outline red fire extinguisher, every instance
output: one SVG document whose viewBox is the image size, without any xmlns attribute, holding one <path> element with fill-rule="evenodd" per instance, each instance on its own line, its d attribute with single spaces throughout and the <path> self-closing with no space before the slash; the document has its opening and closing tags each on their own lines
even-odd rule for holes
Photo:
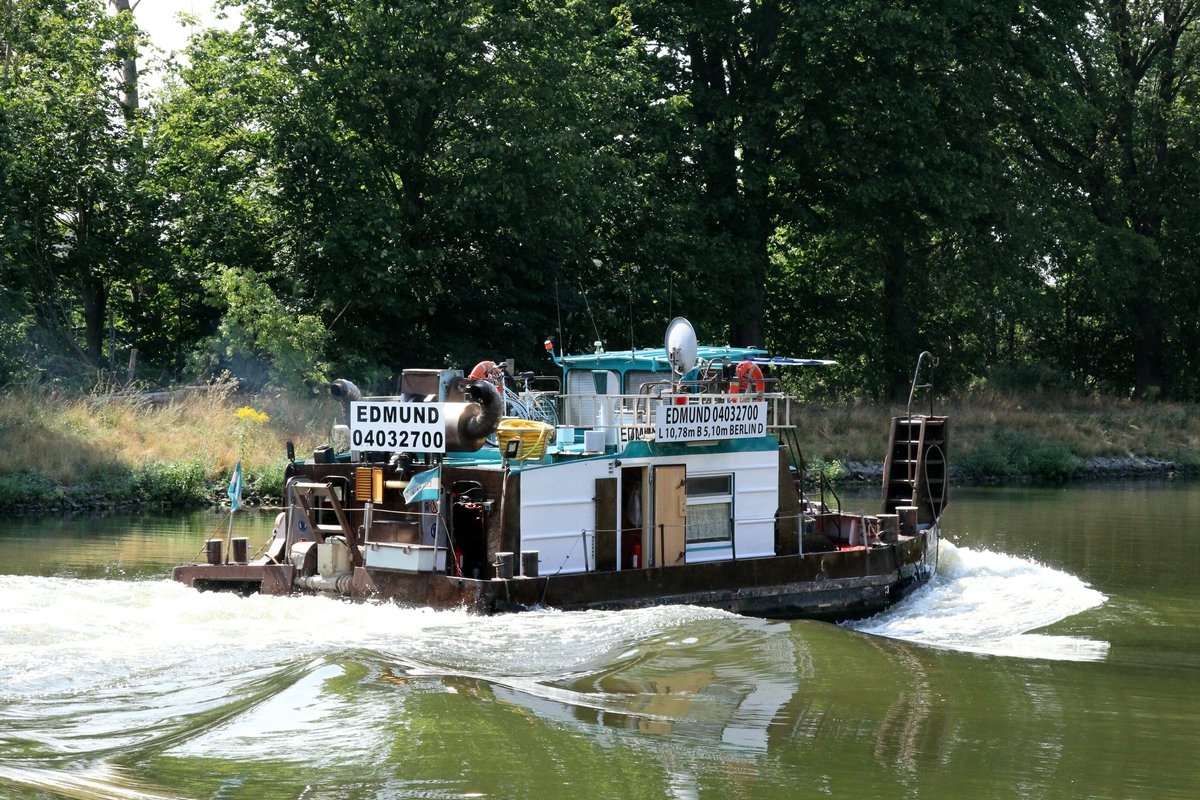
<svg viewBox="0 0 1200 800">
<path fill-rule="evenodd" d="M 631 548 L 632 562 L 632 569 L 638 569 L 641 565 L 641 545 L 639 541 L 634 541 Z"/>
</svg>

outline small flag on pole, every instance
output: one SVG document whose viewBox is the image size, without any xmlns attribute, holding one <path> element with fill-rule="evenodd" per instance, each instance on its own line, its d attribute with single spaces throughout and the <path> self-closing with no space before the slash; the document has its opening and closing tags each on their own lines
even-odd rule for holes
<svg viewBox="0 0 1200 800">
<path fill-rule="evenodd" d="M 440 466 L 415 475 L 404 490 L 403 494 L 406 503 L 430 501 L 438 500 L 440 492 Z"/>
<path fill-rule="evenodd" d="M 240 459 L 236 465 L 232 478 L 227 491 L 227 494 L 230 499 L 231 511 L 237 511 L 241 505 L 242 482 L 242 471 Z"/>
</svg>

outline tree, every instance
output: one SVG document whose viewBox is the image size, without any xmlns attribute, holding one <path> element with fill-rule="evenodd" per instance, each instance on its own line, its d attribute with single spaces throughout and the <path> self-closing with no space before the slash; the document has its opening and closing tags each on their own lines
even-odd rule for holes
<svg viewBox="0 0 1200 800">
<path fill-rule="evenodd" d="M 18 267 L 19 289 L 35 309 L 40 322 L 60 332 L 60 341 L 95 366 L 103 363 L 106 326 L 114 339 L 116 322 L 109 311 L 113 293 L 130 284 L 137 264 L 153 241 L 145 206 L 138 200 L 143 154 L 140 146 L 136 86 L 119 77 L 122 64 L 134 82 L 138 33 L 128 10 L 109 16 L 100 0 L 52 0 L 42 3 L 14 0 L 5 6 L 5 55 L 0 110 L 11 133 L 4 190 L 12 201 L 3 211 L 5 259 Z M 82 323 L 84 350 L 74 340 L 77 321 Z M 108 360 L 116 356 L 110 343 Z"/>
<path fill-rule="evenodd" d="M 638 31 L 660 54 L 661 91 L 682 110 L 688 137 L 679 150 L 666 155 L 692 165 L 693 196 L 690 210 L 699 224 L 696 237 L 702 242 L 692 253 L 710 304 L 715 299 L 724 310 L 723 321 L 731 343 L 762 346 L 766 341 L 764 302 L 771 239 L 780 217 L 774 183 L 779 176 L 777 168 L 785 72 L 789 42 L 801 34 L 796 6 L 776 0 L 757 0 L 745 4 L 731 0 L 681 0 L 674 2 L 632 4 Z"/>
<path fill-rule="evenodd" d="M 275 223 L 271 281 L 307 308 L 321 310 L 344 364 L 468 361 L 485 341 L 500 352 L 540 353 L 540 341 L 555 329 L 557 284 L 568 298 L 589 287 L 595 296 L 616 295 L 627 248 L 606 246 L 606 233 L 638 222 L 616 216 L 644 176 L 628 159 L 638 148 L 639 114 L 647 111 L 644 53 L 629 32 L 628 22 L 602 5 L 540 1 L 439 4 L 275 1 L 246 4 L 246 35 L 260 64 L 276 64 L 282 90 L 257 111 L 270 139 Z M 640 209 L 641 219 L 652 218 L 653 209 Z"/>
<path fill-rule="evenodd" d="M 214 290 L 213 276 L 232 269 L 237 274 L 276 280 L 269 290 L 301 314 L 289 285 L 276 279 L 276 261 L 287 257 L 281 250 L 273 122 L 279 100 L 293 91 L 277 57 L 265 58 L 246 30 L 211 30 L 194 35 L 186 51 L 186 61 L 166 80 L 148 119 L 147 147 L 153 155 L 148 186 L 153 188 L 158 209 L 161 249 L 170 266 L 140 286 L 139 307 L 157 322 L 142 345 L 175 373 L 202 378 L 209 367 L 223 368 L 229 364 L 211 362 L 214 350 L 207 338 L 216 332 L 227 310 L 228 292 Z"/>
<path fill-rule="evenodd" d="M 1087 15 L 1058 39 L 1057 81 L 1047 81 L 1051 118 L 1029 117 L 1022 132 L 1027 147 L 1040 168 L 1040 178 L 1056 187 L 1058 203 L 1050 210 L 1060 219 L 1066 245 L 1053 263 L 1056 293 L 1065 307 L 1060 334 L 1075 355 L 1071 366 L 1118 390 L 1127 386 L 1137 398 L 1182 394 L 1195 371 L 1194 310 L 1197 298 L 1196 183 L 1196 81 L 1200 6 L 1188 0 L 1113 0 L 1089 4 Z"/>
<path fill-rule="evenodd" d="M 852 4 L 796 4 L 785 23 L 800 33 L 778 36 L 787 62 L 777 95 L 781 104 L 772 186 L 779 215 L 772 246 L 771 314 L 778 345 L 810 352 L 814 345 L 841 360 L 852 384 L 878 396 L 906 397 L 915 356 L 925 348 L 946 357 L 958 370 L 943 374 L 959 385 L 986 367 L 1002 328 L 1011 326 L 1042 286 L 1037 229 L 1004 137 L 1021 111 L 1037 101 L 1030 89 L 1045 60 L 1046 11 L 1011 2 L 982 4 L 952 0 L 933 3 L 883 0 Z"/>
</svg>

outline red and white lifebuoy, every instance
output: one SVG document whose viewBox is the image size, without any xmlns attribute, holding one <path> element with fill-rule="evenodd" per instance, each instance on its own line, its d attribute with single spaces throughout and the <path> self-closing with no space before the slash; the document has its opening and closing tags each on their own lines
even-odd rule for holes
<svg viewBox="0 0 1200 800">
<path fill-rule="evenodd" d="M 734 396 L 732 401 L 737 402 L 736 395 L 752 391 L 760 396 L 764 391 L 764 383 L 763 374 L 759 366 L 751 361 L 745 360 L 738 364 L 736 370 L 736 380 L 730 383 L 730 394 Z"/>
</svg>

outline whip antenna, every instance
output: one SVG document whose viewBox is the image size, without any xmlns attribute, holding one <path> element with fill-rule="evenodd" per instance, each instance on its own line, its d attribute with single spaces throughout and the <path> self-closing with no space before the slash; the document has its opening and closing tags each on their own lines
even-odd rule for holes
<svg viewBox="0 0 1200 800">
<path fill-rule="evenodd" d="M 555 293 L 556 310 L 558 323 L 558 334 L 561 352 L 566 352 L 566 344 L 563 332 L 561 314 L 561 307 L 559 297 L 559 290 L 558 279 L 556 278 L 554 283 Z"/>
<path fill-rule="evenodd" d="M 601 341 L 599 334 L 597 325 L 594 316 L 591 311 L 590 306 L 590 302 L 588 298 L 586 290 L 581 288 L 581 291 L 585 300 L 585 305 L 589 318 L 592 322 L 595 335 L 595 341 L 598 346 Z"/>
</svg>

